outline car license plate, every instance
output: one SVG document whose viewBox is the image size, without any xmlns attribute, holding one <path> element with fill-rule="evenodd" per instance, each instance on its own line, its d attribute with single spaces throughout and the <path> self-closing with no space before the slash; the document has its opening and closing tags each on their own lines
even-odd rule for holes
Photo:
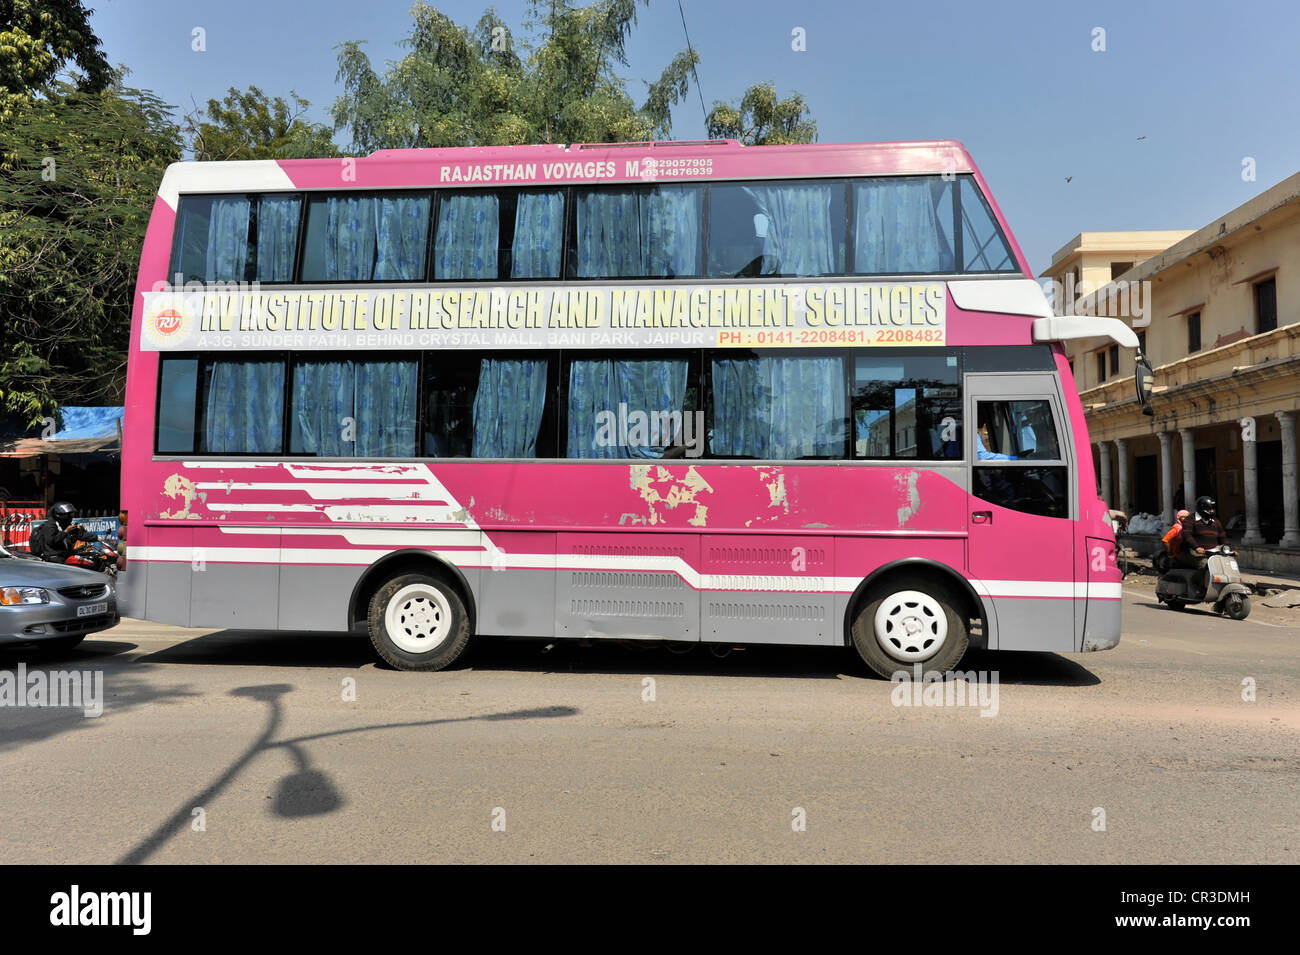
<svg viewBox="0 0 1300 955">
<path fill-rule="evenodd" d="M 91 616 L 106 613 L 108 607 L 107 602 L 99 602 L 92 604 L 84 605 L 78 608 L 77 613 L 78 617 Z"/>
</svg>

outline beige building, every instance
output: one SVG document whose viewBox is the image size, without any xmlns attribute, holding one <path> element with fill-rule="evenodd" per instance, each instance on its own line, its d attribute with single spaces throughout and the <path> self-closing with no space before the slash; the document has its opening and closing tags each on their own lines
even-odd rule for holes
<svg viewBox="0 0 1300 955">
<path fill-rule="evenodd" d="M 1192 507 L 1199 494 L 1216 496 L 1220 514 L 1250 567 L 1292 570 L 1300 558 L 1278 550 L 1300 547 L 1300 491 L 1297 487 L 1296 413 L 1300 406 L 1300 174 L 1296 174 L 1194 233 L 1178 232 L 1082 233 L 1056 253 L 1044 275 L 1064 287 L 1066 312 L 1116 316 L 1131 323 L 1154 370 L 1153 416 L 1144 416 L 1136 400 L 1133 377 L 1136 355 L 1105 340 L 1074 340 L 1066 344 L 1089 425 L 1102 498 L 1129 513 L 1150 512 L 1171 523 L 1176 505 Z"/>
</svg>

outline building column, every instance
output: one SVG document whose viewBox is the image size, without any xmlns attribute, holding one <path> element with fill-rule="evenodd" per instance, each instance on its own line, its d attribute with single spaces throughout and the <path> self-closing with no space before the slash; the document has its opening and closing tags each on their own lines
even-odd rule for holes
<svg viewBox="0 0 1300 955">
<path fill-rule="evenodd" d="M 1116 440 L 1118 455 L 1117 467 L 1118 471 L 1118 483 L 1119 509 L 1126 514 L 1131 514 L 1130 483 L 1129 468 L 1128 439 L 1121 438 Z"/>
<path fill-rule="evenodd" d="M 1282 447 L 1282 473 L 1284 516 L 1284 534 L 1278 546 L 1290 548 L 1300 547 L 1300 517 L 1298 503 L 1299 496 L 1297 484 L 1297 450 L 1294 411 L 1280 411 L 1275 413 L 1281 427 Z"/>
<path fill-rule="evenodd" d="M 1162 493 L 1162 522 L 1166 527 L 1172 525 L 1174 518 L 1175 510 L 1173 505 L 1174 489 L 1174 480 L 1172 450 L 1172 432 L 1162 431 L 1158 435 L 1160 446 L 1161 483 Z"/>
<path fill-rule="evenodd" d="M 1191 428 L 1181 429 L 1184 497 L 1184 508 L 1190 512 L 1195 513 L 1196 490 L 1194 433 Z"/>
<path fill-rule="evenodd" d="M 1099 490 L 1101 498 L 1111 507 L 1115 506 L 1111 494 L 1111 464 L 1110 443 L 1104 441 L 1099 444 L 1100 466 L 1100 481 Z"/>
<path fill-rule="evenodd" d="M 1246 529 L 1242 539 L 1242 545 L 1259 545 L 1265 543 L 1260 531 L 1259 517 L 1257 455 L 1255 436 L 1256 421 L 1252 418 L 1241 418 L 1244 485 L 1244 492 L 1246 507 Z"/>
</svg>

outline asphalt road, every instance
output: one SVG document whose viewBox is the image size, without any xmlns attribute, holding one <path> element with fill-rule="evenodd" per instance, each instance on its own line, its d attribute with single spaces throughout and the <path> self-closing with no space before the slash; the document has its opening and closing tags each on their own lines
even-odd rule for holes
<svg viewBox="0 0 1300 955">
<path fill-rule="evenodd" d="M 7 863 L 440 862 L 955 862 L 1224 863 L 1300 861 L 1300 612 L 1259 607 L 1242 623 L 1193 609 L 1178 613 L 1155 606 L 1149 580 L 1125 582 L 1125 638 L 1115 650 L 1094 654 L 971 653 L 962 668 L 998 672 L 997 708 L 893 706 L 894 685 L 868 676 L 846 651 L 755 647 L 718 659 L 701 649 L 680 656 L 662 648 L 515 641 L 481 643 L 463 668 L 436 674 L 407 674 L 376 666 L 365 638 L 187 630 L 131 620 L 63 655 L 0 650 L 0 669 L 102 670 L 106 705 L 97 719 L 69 709 L 0 707 L 0 860 Z M 1243 681 L 1253 681 L 1255 700 L 1243 700 Z"/>
</svg>

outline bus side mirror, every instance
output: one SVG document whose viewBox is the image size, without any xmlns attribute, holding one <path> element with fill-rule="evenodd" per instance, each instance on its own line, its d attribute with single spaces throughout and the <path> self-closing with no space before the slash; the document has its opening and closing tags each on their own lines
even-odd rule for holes
<svg viewBox="0 0 1300 955">
<path fill-rule="evenodd" d="M 1150 404 L 1153 381 L 1153 371 L 1149 360 L 1139 355 L 1135 367 L 1135 384 L 1138 400 L 1142 408 L 1143 415 L 1154 416 L 1154 412 Z"/>
</svg>

